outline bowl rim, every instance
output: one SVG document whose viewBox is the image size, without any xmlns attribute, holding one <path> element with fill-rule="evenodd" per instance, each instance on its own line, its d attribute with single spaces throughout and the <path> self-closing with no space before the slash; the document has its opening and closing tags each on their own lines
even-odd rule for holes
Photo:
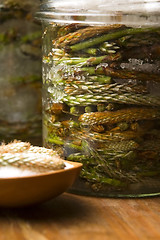
<svg viewBox="0 0 160 240">
<path fill-rule="evenodd" d="M 30 175 L 21 176 L 17 177 L 0 177 L 0 181 L 16 180 L 21 179 L 36 178 L 46 176 L 53 175 L 57 175 L 57 174 L 73 170 L 73 169 L 77 169 L 81 168 L 83 164 L 78 162 L 69 161 L 65 160 L 63 160 L 64 162 L 65 163 L 69 165 L 69 167 L 65 167 L 64 169 L 54 170 L 50 170 L 43 172 L 38 173 L 38 171 L 35 175 L 34 173 Z"/>
</svg>

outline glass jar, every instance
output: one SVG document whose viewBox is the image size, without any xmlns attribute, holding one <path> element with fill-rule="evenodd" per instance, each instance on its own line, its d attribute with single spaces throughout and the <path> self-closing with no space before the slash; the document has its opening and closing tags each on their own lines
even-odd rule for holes
<svg viewBox="0 0 160 240">
<path fill-rule="evenodd" d="M 160 13 L 160 1 L 136 1 L 132 0 L 124 1 L 77 1 L 54 0 L 42 3 L 41 7 L 42 11 L 37 15 L 42 19 L 43 27 L 43 130 L 44 146 L 55 149 L 63 157 L 67 160 L 76 161 L 83 163 L 83 168 L 79 178 L 70 190 L 75 193 L 88 195 L 108 197 L 133 197 L 154 196 L 160 194 Z"/>
<path fill-rule="evenodd" d="M 21 1 L 17 0 L 0 0 L 0 142 L 9 142 L 17 139 L 30 142 L 36 145 L 42 145 L 42 135 L 41 92 L 41 37 L 42 31 L 41 23 L 35 19 L 35 14 L 39 6 L 39 0 L 34 1 L 30 0 L 25 0 Z"/>
</svg>

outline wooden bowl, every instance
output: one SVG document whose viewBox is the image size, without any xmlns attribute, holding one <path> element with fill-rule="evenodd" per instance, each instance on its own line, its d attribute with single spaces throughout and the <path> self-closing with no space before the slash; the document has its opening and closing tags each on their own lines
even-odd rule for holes
<svg viewBox="0 0 160 240">
<path fill-rule="evenodd" d="M 50 171 L 43 173 L 34 174 L 34 175 L 18 177 L 0 178 L 0 207 L 21 207 L 35 204 L 44 202 L 53 198 L 61 194 L 67 190 L 73 183 L 80 172 L 82 165 L 81 163 L 66 161 L 65 162 L 66 167 L 62 170 Z"/>
</svg>

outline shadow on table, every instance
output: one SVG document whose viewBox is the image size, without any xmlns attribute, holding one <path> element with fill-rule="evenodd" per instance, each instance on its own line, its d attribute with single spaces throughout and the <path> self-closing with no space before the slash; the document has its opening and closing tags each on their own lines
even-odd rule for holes
<svg viewBox="0 0 160 240">
<path fill-rule="evenodd" d="M 63 222 L 74 219 L 75 217 L 77 218 L 81 218 L 85 216 L 90 215 L 90 213 L 94 211 L 94 207 L 89 204 L 87 200 L 87 198 L 82 197 L 72 194 L 65 193 L 54 199 L 43 204 L 38 205 L 29 207 L 21 208 L 0 208 L 0 222 L 2 219 L 2 221 L 6 219 L 19 219 L 36 222 L 54 221 L 58 222 L 63 220 Z"/>
</svg>

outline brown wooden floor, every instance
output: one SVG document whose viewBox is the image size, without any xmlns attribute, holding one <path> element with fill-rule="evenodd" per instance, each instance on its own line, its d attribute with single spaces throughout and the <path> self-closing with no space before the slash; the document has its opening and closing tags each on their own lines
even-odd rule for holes
<svg viewBox="0 0 160 240">
<path fill-rule="evenodd" d="M 34 207 L 15 209 L 0 209 L 0 240 L 109 240 L 134 240 L 138 239 L 143 240 L 160 240 L 160 198 L 130 199 L 113 199 L 95 198 L 80 196 L 65 193 L 60 196 L 44 204 Z"/>
</svg>

